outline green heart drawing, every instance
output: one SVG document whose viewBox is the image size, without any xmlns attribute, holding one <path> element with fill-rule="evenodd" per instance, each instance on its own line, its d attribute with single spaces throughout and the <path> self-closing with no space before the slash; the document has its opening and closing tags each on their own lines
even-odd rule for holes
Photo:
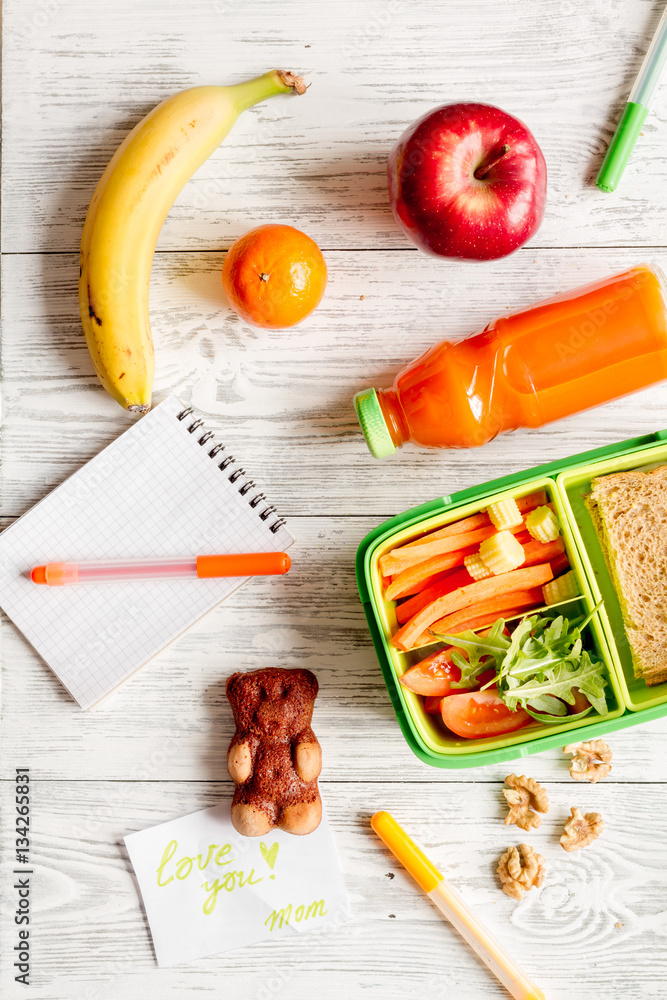
<svg viewBox="0 0 667 1000">
<path fill-rule="evenodd" d="M 260 850 L 264 859 L 271 869 L 273 870 L 276 860 L 279 848 L 279 843 L 275 842 L 269 850 L 264 842 L 260 842 Z"/>
</svg>

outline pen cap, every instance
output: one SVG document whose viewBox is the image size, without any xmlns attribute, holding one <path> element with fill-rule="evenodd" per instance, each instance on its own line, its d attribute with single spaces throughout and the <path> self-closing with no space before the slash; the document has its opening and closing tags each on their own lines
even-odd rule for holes
<svg viewBox="0 0 667 1000">
<path fill-rule="evenodd" d="M 197 576 L 201 578 L 226 577 L 246 577 L 264 575 L 280 575 L 286 573 L 292 564 L 289 555 L 283 552 L 265 552 L 258 553 L 200 556 L 196 559 Z"/>
<path fill-rule="evenodd" d="M 609 193 L 615 190 L 620 180 L 645 121 L 648 111 L 646 107 L 640 104 L 628 103 L 611 142 L 597 176 L 595 185 L 601 190 Z"/>
<path fill-rule="evenodd" d="M 371 826 L 375 832 L 425 892 L 430 893 L 443 879 L 442 875 L 390 814 L 385 811 L 379 811 L 371 818 Z"/>
</svg>

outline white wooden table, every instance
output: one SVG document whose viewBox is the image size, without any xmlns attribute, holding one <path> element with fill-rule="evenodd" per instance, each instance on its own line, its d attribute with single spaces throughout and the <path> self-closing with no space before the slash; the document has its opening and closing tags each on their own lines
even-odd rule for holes
<svg viewBox="0 0 667 1000">
<path fill-rule="evenodd" d="M 329 6 L 306 0 L 113 0 L 4 0 L 3 288 L 1 516 L 9 524 L 128 426 L 129 418 L 97 384 L 79 325 L 77 299 L 78 243 L 87 206 L 102 170 L 126 131 L 163 96 L 198 83 L 236 82 L 277 66 L 304 72 L 312 85 L 305 98 L 279 98 L 248 112 L 178 198 L 161 235 L 152 278 L 151 310 L 157 357 L 156 399 L 172 391 L 197 406 L 279 506 L 297 540 L 292 573 L 282 582 L 254 580 L 146 667 L 103 708 L 83 714 L 6 619 L 2 622 L 4 867 L 3 997 L 177 1000 L 190 993 L 240 998 L 439 997 L 456 1000 L 506 995 L 386 853 L 367 825 L 371 812 L 388 807 L 415 835 L 551 1000 L 663 997 L 667 967 L 667 719 L 613 736 L 613 777 L 594 788 L 574 786 L 560 750 L 477 770 L 440 771 L 420 763 L 406 746 L 395 721 L 357 597 L 352 560 L 361 537 L 382 519 L 417 503 L 527 466 L 667 426 L 667 397 L 664 385 L 537 432 L 520 432 L 471 452 L 429 453 L 407 446 L 392 460 L 373 462 L 358 431 L 350 399 L 360 387 L 389 384 L 398 368 L 440 337 L 471 333 L 496 314 L 646 259 L 664 260 L 667 201 L 667 87 L 663 87 L 617 195 L 598 194 L 591 182 L 662 6 L 655 0 L 506 0 L 501 5 L 468 0 L 341 0 Z M 122 837 L 128 833 L 215 803 L 230 790 L 224 758 L 232 727 L 223 684 L 230 671 L 269 665 L 312 667 L 321 682 L 314 723 L 325 753 L 322 784 L 355 914 L 335 935 L 277 941 L 170 970 L 158 970 Z M 405 126 L 428 108 L 456 98 L 488 101 L 524 118 L 542 146 L 549 168 L 549 201 L 544 224 L 530 246 L 499 263 L 475 264 L 430 260 L 405 242 L 388 209 L 384 173 L 387 151 Z M 226 306 L 219 280 L 224 251 L 237 236 L 272 220 L 295 224 L 319 242 L 330 269 L 329 289 L 317 314 L 291 332 L 249 329 Z M 500 852 L 522 837 L 503 825 L 502 778 L 514 768 L 546 784 L 553 807 L 532 841 L 548 860 L 546 885 L 517 905 L 501 893 L 493 871 Z M 32 984 L 28 990 L 14 983 L 10 778 L 24 764 L 33 774 L 34 901 Z M 570 804 L 601 811 L 607 828 L 595 846 L 569 857 L 556 842 Z"/>
</svg>

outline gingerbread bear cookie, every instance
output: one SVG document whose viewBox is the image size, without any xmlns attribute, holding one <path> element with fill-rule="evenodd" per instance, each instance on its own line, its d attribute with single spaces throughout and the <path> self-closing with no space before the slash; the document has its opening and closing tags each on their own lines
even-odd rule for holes
<svg viewBox="0 0 667 1000">
<path fill-rule="evenodd" d="M 247 837 L 263 836 L 276 826 L 292 834 L 305 835 L 316 829 L 321 819 L 322 807 L 317 781 L 321 768 L 321 748 L 310 724 L 318 686 L 317 678 L 307 669 L 265 668 L 247 673 L 235 673 L 227 679 L 226 692 L 233 711 L 236 729 L 228 751 L 228 773 L 236 785 L 231 811 L 232 823 L 238 832 Z"/>
</svg>

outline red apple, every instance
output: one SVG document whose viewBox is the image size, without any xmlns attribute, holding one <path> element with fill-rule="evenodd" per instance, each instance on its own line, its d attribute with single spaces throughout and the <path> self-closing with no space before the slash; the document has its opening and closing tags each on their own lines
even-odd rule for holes
<svg viewBox="0 0 667 1000">
<path fill-rule="evenodd" d="M 532 134 L 522 122 L 496 107 L 477 103 L 444 104 L 422 116 L 403 133 L 390 153 L 387 170 L 390 202 L 398 224 L 418 247 L 435 255 L 480 260 L 500 258 L 515 251 L 534 235 L 542 222 L 546 200 L 546 164 L 542 153 Z"/>
</svg>

